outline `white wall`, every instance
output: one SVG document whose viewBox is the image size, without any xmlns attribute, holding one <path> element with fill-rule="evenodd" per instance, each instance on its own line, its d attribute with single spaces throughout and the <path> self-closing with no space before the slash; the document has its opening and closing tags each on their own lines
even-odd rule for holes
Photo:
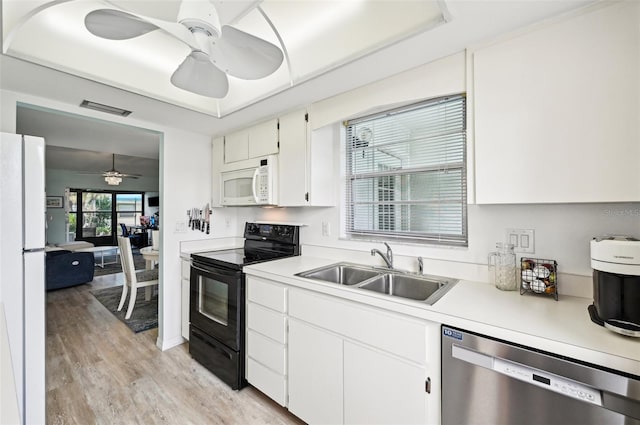
<svg viewBox="0 0 640 425">
<path fill-rule="evenodd" d="M 578 275 L 575 279 L 571 276 L 564 278 L 578 281 L 581 287 L 574 293 L 589 297 L 591 291 L 588 278 L 591 274 L 589 250 L 589 242 L 592 237 L 607 234 L 628 234 L 640 236 L 640 203 L 608 204 L 485 205 L 469 205 L 468 214 L 469 244 L 467 248 L 451 248 L 418 244 L 392 243 L 398 267 L 415 270 L 417 266 L 415 256 L 426 257 L 427 273 L 430 266 L 453 273 L 463 267 L 476 272 L 476 280 L 487 280 L 487 254 L 495 249 L 495 243 L 504 241 L 506 228 L 535 229 L 535 253 L 527 256 L 555 259 L 559 265 L 559 271 L 567 275 Z M 326 100 L 310 106 L 312 127 L 317 128 L 314 119 L 319 118 L 321 123 L 340 127 L 341 120 L 382 108 L 391 103 L 405 103 L 417 100 L 416 95 L 427 98 L 466 90 L 465 63 L 460 53 L 425 66 Z M 239 233 L 244 221 L 263 220 L 302 222 L 308 225 L 301 230 L 303 245 L 347 249 L 363 260 L 371 261 L 367 253 L 374 247 L 380 247 L 381 242 L 358 242 L 341 239 L 342 220 L 340 207 L 326 208 L 268 208 L 251 207 L 232 211 L 221 211 L 218 216 L 236 216 Z M 473 188 L 473 143 L 468 147 L 469 167 L 468 187 Z M 341 204 L 344 180 L 340 177 L 335 186 L 336 206 Z M 335 139 L 335 163 L 343 163 L 344 149 Z M 328 236 L 322 236 L 322 223 L 327 222 L 332 233 Z M 441 265 L 442 261 L 430 261 L 428 259 L 448 261 L 448 268 Z M 511 180 L 515 176 L 504 176 Z M 340 130 L 332 134 L 342 134 Z M 559 289 L 563 293 L 561 281 Z"/>
<path fill-rule="evenodd" d="M 99 190 L 114 190 L 114 186 L 108 186 L 101 175 L 83 175 L 68 170 L 46 169 L 46 188 L 47 196 L 60 196 L 64 197 L 65 189 L 70 188 L 90 189 Z M 46 241 L 50 244 L 65 242 L 65 212 L 64 208 L 47 208 L 47 220 Z M 142 177 L 137 179 L 123 179 L 123 183 L 118 186 L 116 190 L 131 191 L 140 191 L 153 193 L 157 193 L 159 186 L 159 178 Z M 159 209 L 151 206 L 151 211 L 147 204 L 145 207 L 145 214 L 148 216 Z"/>
<path fill-rule="evenodd" d="M 505 228 L 523 228 L 535 230 L 535 253 L 530 256 L 555 259 L 559 264 L 560 272 L 587 276 L 591 275 L 589 243 L 592 237 L 605 234 L 629 234 L 640 236 L 640 203 L 624 204 L 556 204 L 534 205 L 469 205 L 469 246 L 465 248 L 447 248 L 417 244 L 390 243 L 395 254 L 413 257 L 405 260 L 398 259 L 400 266 L 416 270 L 415 257 L 422 256 L 426 258 L 456 261 L 486 266 L 488 253 L 494 250 L 496 242 L 503 241 Z M 380 248 L 381 242 L 358 242 L 341 239 L 339 233 L 341 219 L 339 207 L 327 208 L 281 208 L 271 209 L 252 207 L 244 210 L 241 216 L 245 220 L 265 220 L 301 222 L 306 224 L 301 233 L 303 244 L 356 250 L 366 252 L 375 247 Z M 331 236 L 322 236 L 322 222 L 330 223 Z"/>
<path fill-rule="evenodd" d="M 186 220 L 186 210 L 192 206 L 203 205 L 211 199 L 211 153 L 210 136 L 195 133 L 139 120 L 132 117 L 122 118 L 80 108 L 76 106 L 26 94 L 0 90 L 0 131 L 16 133 L 16 103 L 21 102 L 75 114 L 148 129 L 161 133 L 159 168 L 160 174 L 159 191 L 161 195 L 160 211 L 162 222 L 160 237 L 160 294 L 158 346 L 163 350 L 184 342 L 181 336 L 181 301 L 180 284 L 181 280 L 180 259 L 180 241 L 203 239 L 210 237 L 200 232 L 189 232 L 181 230 L 179 224 Z"/>
</svg>

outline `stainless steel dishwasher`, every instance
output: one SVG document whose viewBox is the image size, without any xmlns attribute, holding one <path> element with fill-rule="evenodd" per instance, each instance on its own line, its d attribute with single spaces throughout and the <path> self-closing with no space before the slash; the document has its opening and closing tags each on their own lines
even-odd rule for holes
<svg viewBox="0 0 640 425">
<path fill-rule="evenodd" d="M 626 374 L 518 345 L 447 326 L 442 326 L 442 425 L 480 424 L 557 424 L 640 425 L 640 376 Z"/>
</svg>

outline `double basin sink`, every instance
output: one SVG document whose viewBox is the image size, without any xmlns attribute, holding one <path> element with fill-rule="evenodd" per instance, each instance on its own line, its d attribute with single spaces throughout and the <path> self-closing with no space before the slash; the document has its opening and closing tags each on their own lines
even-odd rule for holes
<svg viewBox="0 0 640 425">
<path fill-rule="evenodd" d="M 449 278 L 411 273 L 392 269 L 385 269 L 342 262 L 306 271 L 295 274 L 298 276 L 352 287 L 365 290 L 374 291 L 379 293 L 402 298 L 420 301 L 431 305 L 443 296 L 458 281 Z"/>
</svg>

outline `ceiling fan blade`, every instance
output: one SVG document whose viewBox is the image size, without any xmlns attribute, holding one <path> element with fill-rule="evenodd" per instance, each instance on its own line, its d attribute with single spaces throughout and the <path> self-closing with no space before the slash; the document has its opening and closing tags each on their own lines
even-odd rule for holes
<svg viewBox="0 0 640 425">
<path fill-rule="evenodd" d="M 108 9 L 100 9 L 90 12 L 85 18 L 85 27 L 93 34 L 99 37 L 111 40 L 124 40 L 137 37 L 158 29 L 158 27 L 132 14 L 118 10 Z"/>
<path fill-rule="evenodd" d="M 263 78 L 275 72 L 282 64 L 284 56 L 282 50 L 277 46 L 267 41 L 230 26 L 223 25 L 221 37 L 213 42 L 211 53 L 211 58 L 218 67 L 230 75 L 242 79 L 251 80 Z"/>
<path fill-rule="evenodd" d="M 95 175 L 104 177 L 108 176 L 119 177 L 132 178 L 136 179 L 140 177 L 143 175 L 137 174 L 122 173 L 118 172 L 114 173 L 111 171 L 106 172 L 102 172 L 98 171 L 99 172 L 85 171 L 78 171 L 77 174 L 84 175 Z"/>
<path fill-rule="evenodd" d="M 184 90 L 208 97 L 219 98 L 226 96 L 229 88 L 228 79 L 226 75 L 212 63 L 207 55 L 200 51 L 192 51 L 185 59 L 171 77 L 171 83 L 175 86 Z"/>
<path fill-rule="evenodd" d="M 111 40 L 125 40 L 137 37 L 148 33 L 157 29 L 160 29 L 182 42 L 186 44 L 193 49 L 199 49 L 198 44 L 190 31 L 185 27 L 179 23 L 166 21 L 132 13 L 114 9 L 100 9 L 89 12 L 85 18 L 85 27 L 93 34 L 99 37 Z"/>
</svg>

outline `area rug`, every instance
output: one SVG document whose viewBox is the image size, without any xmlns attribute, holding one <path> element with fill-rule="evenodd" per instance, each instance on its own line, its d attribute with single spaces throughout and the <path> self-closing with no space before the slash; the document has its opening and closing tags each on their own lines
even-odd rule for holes
<svg viewBox="0 0 640 425">
<path fill-rule="evenodd" d="M 103 268 L 101 267 L 95 266 L 94 271 L 94 276 L 101 276 L 116 273 L 122 273 L 122 267 L 120 263 L 120 258 L 117 263 L 107 264 Z M 143 257 L 137 249 L 132 251 L 135 268 L 137 270 L 141 270 L 145 269 L 146 263 Z M 106 261 L 113 261 L 114 257 L 113 256 L 105 257 Z"/>
<path fill-rule="evenodd" d="M 145 288 L 139 288 L 136 299 L 136 303 L 130 319 L 125 320 L 125 315 L 129 300 L 128 296 L 122 310 L 117 312 L 118 303 L 119 304 L 122 292 L 122 286 L 117 286 L 93 290 L 89 292 L 117 318 L 124 323 L 135 333 L 140 332 L 158 327 L 158 299 L 157 294 L 154 294 L 149 301 L 145 301 Z"/>
</svg>

